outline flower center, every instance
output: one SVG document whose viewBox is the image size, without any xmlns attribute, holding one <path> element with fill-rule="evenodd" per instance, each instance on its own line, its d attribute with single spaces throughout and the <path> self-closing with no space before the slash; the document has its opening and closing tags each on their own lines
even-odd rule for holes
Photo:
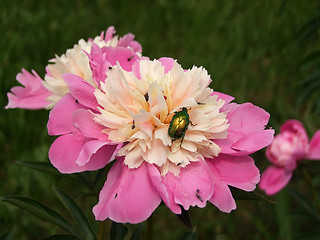
<svg viewBox="0 0 320 240">
<path fill-rule="evenodd" d="M 182 167 L 205 158 L 217 156 L 221 150 L 219 146 L 214 143 L 214 139 L 226 138 L 228 125 L 225 113 L 219 111 L 224 104 L 224 100 L 218 100 L 216 95 L 212 95 L 213 91 L 207 87 L 210 82 L 210 77 L 203 68 L 195 68 L 185 71 L 176 62 L 170 71 L 165 73 L 164 68 L 159 61 L 141 60 L 139 64 L 140 70 L 140 79 L 132 72 L 126 72 L 118 65 L 108 72 L 106 81 L 96 90 L 95 95 L 101 107 L 96 115 L 96 121 L 106 127 L 103 131 L 107 134 L 110 140 L 116 143 L 127 143 L 118 151 L 118 156 L 125 156 L 125 163 L 130 168 L 138 168 L 144 161 L 158 166 L 163 176 L 169 171 L 178 175 Z M 177 85 L 177 81 L 181 82 L 182 86 Z"/>
</svg>

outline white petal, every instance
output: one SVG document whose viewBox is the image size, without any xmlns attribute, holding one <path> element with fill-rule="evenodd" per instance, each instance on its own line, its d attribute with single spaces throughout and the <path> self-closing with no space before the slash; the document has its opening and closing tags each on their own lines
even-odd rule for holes
<svg viewBox="0 0 320 240">
<path fill-rule="evenodd" d="M 197 146 L 193 143 L 190 141 L 184 140 L 182 143 L 181 147 L 187 150 L 192 152 L 196 152 L 197 148 Z"/>
<path fill-rule="evenodd" d="M 161 140 L 155 139 L 154 138 L 151 142 L 151 148 L 147 150 L 147 160 L 149 163 L 153 163 L 159 166 L 161 166 L 165 163 L 167 162 L 168 152 L 169 154 L 168 147 L 164 146 Z"/>
<path fill-rule="evenodd" d="M 160 139 L 163 143 L 163 144 L 167 146 L 171 146 L 172 140 L 170 136 L 168 134 L 168 125 L 164 125 L 164 126 L 156 128 L 156 130 L 154 132 L 154 136 L 156 139 Z"/>
</svg>

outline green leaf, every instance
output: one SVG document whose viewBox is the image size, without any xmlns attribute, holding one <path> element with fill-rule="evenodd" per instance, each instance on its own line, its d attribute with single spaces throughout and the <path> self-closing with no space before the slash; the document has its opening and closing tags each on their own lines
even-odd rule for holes
<svg viewBox="0 0 320 240">
<path fill-rule="evenodd" d="M 311 232 L 306 233 L 294 239 L 295 240 L 319 240 L 320 238 L 320 230 L 319 228 Z"/>
<path fill-rule="evenodd" d="M 297 99 L 297 103 L 300 104 L 306 99 L 314 92 L 319 89 L 320 89 L 320 83 L 319 79 L 312 79 L 314 80 L 300 90 L 300 94 Z M 320 75 L 319 76 L 320 78 Z"/>
<path fill-rule="evenodd" d="M 185 232 L 181 238 L 181 240 L 193 240 L 197 239 L 197 235 L 196 232 L 192 231 L 187 231 L 189 232 Z"/>
<path fill-rule="evenodd" d="M 240 189 L 231 187 L 229 186 L 230 189 L 234 198 L 234 199 L 239 200 L 262 200 L 271 203 L 277 203 L 273 201 L 258 193 L 256 191 L 248 192 L 245 191 Z"/>
<path fill-rule="evenodd" d="M 319 80 L 320 76 L 320 69 L 318 68 L 316 69 L 311 73 L 300 83 L 299 83 L 298 87 L 300 88 L 302 87 L 306 87 L 312 83 L 318 80 Z"/>
<path fill-rule="evenodd" d="M 320 16 L 318 15 L 317 15 L 311 19 L 305 24 L 300 28 L 297 35 L 298 35 L 298 42 L 301 42 L 306 38 L 312 35 L 313 34 L 315 34 L 320 26 Z"/>
<path fill-rule="evenodd" d="M 184 224 L 187 228 L 192 229 L 192 225 L 189 217 L 188 211 L 186 211 L 181 205 L 180 207 L 182 212 L 180 213 L 182 214 L 176 214 L 176 215 Z"/>
<path fill-rule="evenodd" d="M 114 163 L 109 163 L 107 166 L 99 170 L 95 177 L 94 182 L 94 187 L 96 188 L 101 186 L 106 180 L 107 173 L 108 173 L 110 169 L 113 164 Z"/>
<path fill-rule="evenodd" d="M 50 163 L 42 162 L 29 162 L 15 161 L 16 164 L 20 165 L 33 169 L 43 172 L 46 172 L 54 174 L 59 174 L 59 173 Z"/>
<path fill-rule="evenodd" d="M 110 234 L 110 239 L 113 240 L 123 240 L 126 236 L 128 232 L 128 230 L 124 225 L 120 223 L 112 222 Z"/>
<path fill-rule="evenodd" d="M 306 68 L 313 65 L 314 63 L 318 63 L 320 59 L 320 51 L 315 51 L 308 55 L 304 58 L 303 58 L 299 64 L 302 68 Z"/>
<path fill-rule="evenodd" d="M 282 2 L 280 6 L 278 11 L 278 15 L 281 16 L 285 9 L 287 5 L 288 1 L 289 0 L 282 0 Z"/>
<path fill-rule="evenodd" d="M 11 240 L 13 236 L 13 230 L 9 231 L 5 233 L 0 235 L 0 240 Z"/>
<path fill-rule="evenodd" d="M 141 238 L 141 234 L 143 227 L 142 223 L 141 225 L 140 223 L 132 235 L 130 239 L 131 240 L 140 240 Z"/>
<path fill-rule="evenodd" d="M 310 202 L 308 202 L 304 196 L 303 196 L 298 192 L 292 189 L 288 188 L 286 190 L 300 205 L 302 207 L 311 215 L 316 219 L 319 221 L 320 221 L 320 217 L 317 213 L 317 211 Z"/>
<path fill-rule="evenodd" d="M 93 182 L 91 178 L 91 173 L 89 172 L 81 172 L 73 175 L 75 176 L 79 179 L 83 181 L 90 191 L 94 191 L 94 186 Z"/>
<path fill-rule="evenodd" d="M 81 209 L 76 202 L 72 199 L 70 195 L 69 195 L 65 192 L 61 190 L 56 188 L 53 185 L 53 189 L 57 195 L 60 200 L 68 210 L 71 214 L 77 223 L 80 229 L 84 235 L 87 240 L 95 240 L 97 239 L 95 233 L 90 224 L 88 220 Z"/>
<path fill-rule="evenodd" d="M 28 211 L 37 216 L 51 223 L 60 227 L 66 231 L 76 236 L 80 236 L 77 230 L 66 220 L 58 213 L 54 210 L 46 206 L 42 203 L 39 201 L 29 198 L 21 196 L 1 196 L 0 200 L 10 203 Z"/>
<path fill-rule="evenodd" d="M 274 209 L 276 214 L 276 219 L 278 226 L 278 230 L 279 228 L 277 235 L 281 240 L 292 240 L 294 234 L 293 231 L 294 228 L 292 223 L 294 222 L 290 214 L 288 214 L 292 206 L 291 205 L 290 196 L 284 191 L 280 191 L 275 197 L 275 198 L 278 203 L 275 207 Z M 268 239 L 273 239 L 277 237 L 273 236 L 272 238 L 265 238 Z M 266 231 L 270 230 L 268 227 Z"/>
<path fill-rule="evenodd" d="M 53 236 L 49 236 L 41 239 L 42 240 L 78 240 L 80 239 L 75 236 L 71 235 L 51 235 Z"/>
</svg>

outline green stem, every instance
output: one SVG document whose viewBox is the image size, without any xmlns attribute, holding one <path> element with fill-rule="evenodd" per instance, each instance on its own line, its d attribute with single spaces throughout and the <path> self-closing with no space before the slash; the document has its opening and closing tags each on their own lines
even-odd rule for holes
<svg viewBox="0 0 320 240">
<path fill-rule="evenodd" d="M 99 224 L 99 228 L 98 237 L 97 236 L 98 240 L 105 240 L 106 232 L 106 221 L 101 221 Z"/>
<path fill-rule="evenodd" d="M 303 169 L 302 172 L 305 178 L 311 189 L 312 193 L 315 203 L 317 209 L 319 214 L 320 214 L 320 204 L 318 196 L 314 185 L 312 181 L 312 179 L 310 175 L 306 169 Z"/>
<path fill-rule="evenodd" d="M 151 215 L 147 220 L 147 228 L 146 239 L 148 240 L 152 240 L 153 238 L 153 215 Z"/>
</svg>

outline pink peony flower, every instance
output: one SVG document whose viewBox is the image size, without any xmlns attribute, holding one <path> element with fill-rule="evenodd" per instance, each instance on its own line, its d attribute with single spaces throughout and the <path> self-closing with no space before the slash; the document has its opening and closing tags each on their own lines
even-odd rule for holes
<svg viewBox="0 0 320 240">
<path fill-rule="evenodd" d="M 273 165 L 267 168 L 261 177 L 261 181 L 259 187 L 267 193 L 265 194 L 271 195 L 275 194 L 285 187 L 290 180 L 293 172 L 297 166 L 298 162 L 304 159 L 320 159 L 320 131 L 317 131 L 309 144 L 308 137 L 302 123 L 296 120 L 289 120 L 280 127 L 280 134 L 277 135 L 271 145 L 267 148 L 266 153 L 268 159 Z"/>
<path fill-rule="evenodd" d="M 138 57 L 127 53 L 115 54 L 116 58 L 112 67 L 108 67 L 111 60 L 106 61 L 107 49 L 99 49 L 94 45 L 95 50 L 88 54 L 90 65 L 95 77 L 95 88 L 77 75 L 68 74 L 63 76 L 70 92 L 59 101 L 51 112 L 47 130 L 53 135 L 60 135 L 52 145 L 49 152 L 49 157 L 53 165 L 62 173 L 70 173 L 101 168 L 115 157 L 115 162 L 108 174 L 107 179 L 99 197 L 99 203 L 94 207 L 93 211 L 97 220 L 111 219 L 117 222 L 137 223 L 146 220 L 162 201 L 176 214 L 181 214 L 181 207 L 188 210 L 190 206 L 204 207 L 208 200 L 222 211 L 229 212 L 237 207 L 228 186 L 236 187 L 247 191 L 253 191 L 260 178 L 259 171 L 252 158 L 247 155 L 272 143 L 274 130 L 264 130 L 270 115 L 262 109 L 249 103 L 241 104 L 229 103 L 234 99 L 227 95 L 215 92 L 208 87 L 211 81 L 210 77 L 205 69 L 196 67 L 185 71 L 174 59 L 164 58 L 157 60 L 142 59 L 137 61 Z M 190 120 L 180 138 L 174 139 L 169 136 L 169 126 L 173 116 L 185 107 L 186 113 Z"/>
<path fill-rule="evenodd" d="M 62 56 L 56 56 L 46 68 L 47 74 L 45 75 L 44 82 L 33 70 L 34 77 L 25 70 L 23 69 L 21 74 L 17 74 L 17 80 L 26 87 L 14 87 L 11 89 L 12 93 L 8 93 L 8 98 L 9 102 L 6 108 L 21 108 L 32 109 L 51 108 L 65 95 L 70 92 L 68 85 L 62 76 L 66 73 L 72 73 L 84 79 L 88 83 L 93 86 L 95 86 L 94 77 L 90 68 L 89 60 L 85 52 L 89 53 L 93 45 L 96 45 L 100 47 L 119 47 L 129 49 L 140 55 L 142 49 L 140 44 L 134 40 L 134 35 L 130 33 L 120 38 L 114 35 L 115 33 L 114 27 L 109 27 L 104 35 L 102 31 L 101 35 L 87 41 L 81 39 L 72 49 L 68 49 Z"/>
</svg>

